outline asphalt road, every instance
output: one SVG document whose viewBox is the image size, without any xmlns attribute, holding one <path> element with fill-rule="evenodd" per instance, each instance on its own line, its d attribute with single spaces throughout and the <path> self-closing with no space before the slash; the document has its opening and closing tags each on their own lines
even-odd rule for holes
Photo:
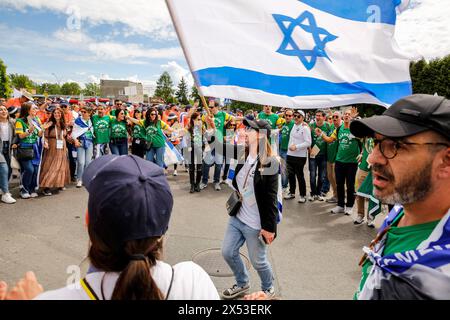
<svg viewBox="0 0 450 320">
<path fill-rule="evenodd" d="M 363 225 L 354 227 L 351 217 L 340 215 L 330 215 L 329 210 L 334 206 L 323 202 L 300 204 L 295 200 L 284 202 L 284 219 L 279 227 L 279 236 L 270 248 L 269 254 L 275 275 L 277 296 L 283 299 L 335 299 L 344 300 L 351 299 L 360 279 L 359 259 L 362 253 L 362 247 L 368 244 L 375 235 L 375 230 Z M 0 204 L 0 278 L 12 284 L 28 270 L 34 270 L 45 289 L 50 290 L 65 286 L 73 271 L 73 266 L 81 266 L 81 271 L 85 272 L 87 263 L 83 261 L 88 249 L 88 239 L 84 221 L 88 196 L 85 189 L 77 189 L 71 186 L 68 190 L 53 196 L 27 200 L 20 200 L 14 205 Z M 169 177 L 175 200 L 171 223 L 166 241 L 165 261 L 172 264 L 192 259 L 202 265 L 210 274 L 219 291 L 234 284 L 233 277 L 227 277 L 229 271 L 221 258 L 218 250 L 207 250 L 220 248 L 227 223 L 225 203 L 231 191 L 225 185 L 220 192 L 214 191 L 212 185 L 199 194 L 189 194 L 187 173 L 182 172 L 178 177 Z M 251 270 L 251 283 L 253 292 L 261 288 L 256 271 Z M 376 221 L 379 226 L 381 215 Z M 241 252 L 246 255 L 245 247 Z"/>
</svg>

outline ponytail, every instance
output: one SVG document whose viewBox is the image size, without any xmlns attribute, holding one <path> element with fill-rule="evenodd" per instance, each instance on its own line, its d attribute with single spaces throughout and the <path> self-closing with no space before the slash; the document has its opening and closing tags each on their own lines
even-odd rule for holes
<svg viewBox="0 0 450 320">
<path fill-rule="evenodd" d="M 163 300 L 164 296 L 163 295 L 157 286 L 151 274 L 151 269 L 156 263 L 156 259 L 150 254 L 148 255 L 142 255 L 142 259 L 133 259 L 132 256 L 127 266 L 121 273 L 119 278 L 116 283 L 111 299 L 112 300 Z"/>
<path fill-rule="evenodd" d="M 165 297 L 157 286 L 151 274 L 151 270 L 160 258 L 162 251 L 162 237 L 152 237 L 144 239 L 128 241 L 120 251 L 115 251 L 110 248 L 94 234 L 90 223 L 88 226 L 90 238 L 92 243 L 89 252 L 89 258 L 92 265 L 96 268 L 105 272 L 119 272 L 120 275 L 117 281 L 112 295 L 111 300 L 163 300 Z"/>
</svg>

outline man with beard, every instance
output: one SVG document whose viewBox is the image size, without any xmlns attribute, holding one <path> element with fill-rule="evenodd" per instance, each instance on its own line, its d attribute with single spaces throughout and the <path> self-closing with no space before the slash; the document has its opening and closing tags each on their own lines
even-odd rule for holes
<svg viewBox="0 0 450 320">
<path fill-rule="evenodd" d="M 375 147 L 368 159 L 373 172 L 374 196 L 383 202 L 396 205 L 384 222 L 376 238 L 369 246 L 364 248 L 365 255 L 361 261 L 362 275 L 360 287 L 355 295 L 355 299 L 370 299 L 374 300 L 389 299 L 450 299 L 450 114 L 450 100 L 438 96 L 422 95 L 414 95 L 400 100 L 388 109 L 383 115 L 352 122 L 350 130 L 357 137 L 373 137 Z"/>
</svg>

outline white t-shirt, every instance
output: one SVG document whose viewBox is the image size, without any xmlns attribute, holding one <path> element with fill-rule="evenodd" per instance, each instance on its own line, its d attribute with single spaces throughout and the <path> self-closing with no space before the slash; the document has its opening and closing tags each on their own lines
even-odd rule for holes
<svg viewBox="0 0 450 320">
<path fill-rule="evenodd" d="M 256 170 L 256 160 L 250 156 L 248 156 L 247 160 L 237 176 L 236 180 L 239 187 L 239 191 L 243 198 L 242 205 L 236 217 L 242 222 L 248 226 L 256 230 L 261 230 L 261 222 L 258 208 L 257 206 L 254 188 L 254 178 Z M 248 174 L 248 178 L 245 187 L 244 184 Z"/>
<path fill-rule="evenodd" d="M 184 262 L 173 266 L 174 271 L 173 284 L 168 300 L 220 300 L 217 290 L 208 274 L 199 266 L 192 262 Z M 80 284 L 80 282 L 57 290 L 45 292 L 34 299 L 36 300 L 91 300 L 86 292 Z M 153 279 L 164 296 L 167 294 L 170 284 L 172 276 L 172 269 L 170 265 L 160 261 L 157 261 L 156 265 L 152 268 L 151 272 Z M 105 277 L 103 287 L 105 299 L 110 300 L 116 283 L 119 277 L 120 273 L 108 273 Z M 86 275 L 86 279 L 90 286 L 99 298 L 102 299 L 101 288 L 101 282 L 105 272 L 98 272 Z"/>
<path fill-rule="evenodd" d="M 10 135 L 9 133 L 10 127 L 8 122 L 0 122 L 0 140 L 3 141 L 9 141 L 10 137 Z M 0 147 L 2 147 L 1 145 Z"/>
</svg>

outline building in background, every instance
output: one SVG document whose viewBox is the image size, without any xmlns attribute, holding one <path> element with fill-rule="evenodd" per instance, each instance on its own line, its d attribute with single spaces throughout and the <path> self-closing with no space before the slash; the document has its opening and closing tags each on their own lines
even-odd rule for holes
<svg viewBox="0 0 450 320">
<path fill-rule="evenodd" d="M 137 83 L 129 81 L 123 80 L 101 80 L 100 84 L 101 96 L 113 99 L 119 99 L 125 102 L 136 103 L 144 103 L 144 89 L 142 83 Z"/>
</svg>

